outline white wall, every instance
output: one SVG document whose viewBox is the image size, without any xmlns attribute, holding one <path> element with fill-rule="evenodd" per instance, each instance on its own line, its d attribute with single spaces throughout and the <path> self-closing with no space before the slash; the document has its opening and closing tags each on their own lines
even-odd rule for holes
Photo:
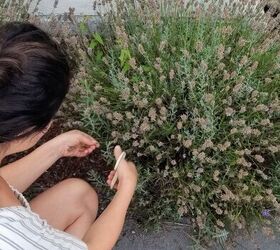
<svg viewBox="0 0 280 250">
<path fill-rule="evenodd" d="M 43 15 L 48 15 L 52 13 L 57 14 L 62 14 L 68 11 L 69 7 L 71 7 L 75 8 L 75 14 L 78 15 L 96 15 L 97 11 L 93 9 L 93 4 L 94 0 L 32 0 L 33 2 L 31 9 L 32 12 L 32 10 L 38 1 L 39 1 L 38 8 L 39 13 Z M 96 8 L 100 11 L 100 10 L 104 11 L 104 8 L 100 8 L 100 6 Z M 103 1 L 101 0 L 97 0 L 95 1 L 100 3 Z M 237 2 L 241 1 L 245 1 L 243 0 L 233 0 Z M 54 6 L 57 1 L 57 5 L 55 9 Z M 187 2 L 190 0 L 183 0 Z M 203 2 L 205 0 L 198 0 Z M 261 0 L 257 0 L 258 3 Z M 216 0 L 217 2 L 218 4 L 218 0 Z M 230 0 L 226 0 L 224 1 L 228 1 Z"/>
<path fill-rule="evenodd" d="M 80 15 L 82 14 L 87 15 L 95 15 L 96 13 L 97 12 L 93 10 L 93 0 L 57 0 L 59 1 L 53 0 L 41 0 L 38 5 L 38 10 L 39 14 L 46 15 L 53 13 L 56 14 L 63 14 L 63 13 L 68 11 L 69 7 L 71 7 L 75 8 L 75 14 Z M 33 0 L 32 6 L 31 7 L 31 11 L 33 10 L 38 0 Z M 57 5 L 55 9 L 54 6 L 57 1 Z"/>
</svg>

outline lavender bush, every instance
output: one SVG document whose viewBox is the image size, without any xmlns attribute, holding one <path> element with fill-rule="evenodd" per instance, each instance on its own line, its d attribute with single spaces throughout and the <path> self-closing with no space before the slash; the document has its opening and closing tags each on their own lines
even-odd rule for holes
<svg viewBox="0 0 280 250">
<path fill-rule="evenodd" d="M 120 144 L 127 152 L 130 159 L 136 162 L 140 172 L 140 182 L 136 199 L 135 209 L 139 218 L 150 221 L 190 216 L 199 233 L 214 236 L 225 228 L 244 227 L 247 219 L 253 216 L 261 217 L 261 211 L 268 209 L 279 210 L 279 189 L 275 190 L 273 183 L 279 182 L 279 175 L 274 173 L 279 167 L 279 91 L 280 47 L 276 21 L 263 13 L 261 6 L 251 2 L 247 4 L 221 1 L 216 5 L 207 0 L 205 5 L 193 0 L 187 4 L 179 1 L 161 3 L 156 1 L 138 1 L 137 6 L 129 3 L 118 3 L 108 15 L 103 16 L 103 25 L 99 33 L 93 33 L 89 42 L 88 50 L 91 58 L 87 68 L 88 78 L 82 82 L 84 88 L 80 106 L 83 111 L 83 121 L 86 128 L 103 143 L 104 155 L 110 164 L 112 148 L 116 144 Z"/>
</svg>

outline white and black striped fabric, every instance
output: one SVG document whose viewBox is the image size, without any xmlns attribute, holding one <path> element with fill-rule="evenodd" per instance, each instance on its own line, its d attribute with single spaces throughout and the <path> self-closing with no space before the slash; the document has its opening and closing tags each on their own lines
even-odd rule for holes
<svg viewBox="0 0 280 250">
<path fill-rule="evenodd" d="M 0 208 L 0 250 L 88 250 L 87 245 L 79 239 L 65 232 L 56 229 L 48 225 L 47 221 L 40 218 L 39 215 L 32 211 L 28 202 L 23 195 L 14 188 L 10 186 L 14 193 L 21 203 L 23 205 Z"/>
</svg>

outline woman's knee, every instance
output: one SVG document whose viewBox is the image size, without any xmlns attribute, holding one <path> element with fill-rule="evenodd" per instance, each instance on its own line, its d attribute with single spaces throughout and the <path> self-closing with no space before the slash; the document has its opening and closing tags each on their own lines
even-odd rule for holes
<svg viewBox="0 0 280 250">
<path fill-rule="evenodd" d="M 77 202 L 86 209 L 87 209 L 95 213 L 97 213 L 98 203 L 98 196 L 96 192 L 92 186 L 90 184 L 83 180 L 78 178 L 70 178 L 63 181 L 62 182 L 65 186 L 67 189 L 67 193 L 71 195 L 75 201 L 73 202 Z"/>
</svg>

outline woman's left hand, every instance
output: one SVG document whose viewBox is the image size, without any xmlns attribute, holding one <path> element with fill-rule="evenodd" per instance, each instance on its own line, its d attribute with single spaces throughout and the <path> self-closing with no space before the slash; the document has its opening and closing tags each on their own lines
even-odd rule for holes
<svg viewBox="0 0 280 250">
<path fill-rule="evenodd" d="M 59 157 L 84 157 L 88 155 L 94 150 L 100 146 L 100 144 L 93 138 L 89 135 L 85 133 L 78 130 L 72 130 L 70 131 L 62 134 L 56 137 L 48 142 L 49 143 L 54 147 L 55 147 L 55 151 L 59 154 Z"/>
</svg>

